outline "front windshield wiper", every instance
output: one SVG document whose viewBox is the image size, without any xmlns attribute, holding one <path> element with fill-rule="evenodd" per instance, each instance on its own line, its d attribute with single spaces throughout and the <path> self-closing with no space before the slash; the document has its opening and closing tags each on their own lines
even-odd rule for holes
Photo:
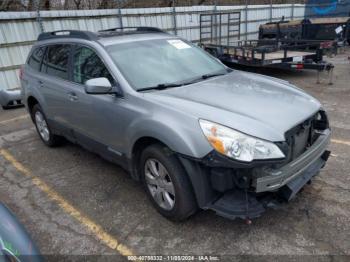
<svg viewBox="0 0 350 262">
<path fill-rule="evenodd" d="M 205 74 L 201 76 L 202 79 L 206 79 L 214 77 L 219 76 L 225 75 L 227 73 L 214 73 L 212 74 Z"/>
<path fill-rule="evenodd" d="M 198 82 L 202 81 L 200 80 L 205 80 L 213 77 L 225 75 L 230 72 L 232 71 L 229 71 L 225 72 L 217 73 L 205 74 L 199 77 L 197 77 L 188 82 L 187 82 L 183 85 L 187 85 L 192 84 Z"/>
<path fill-rule="evenodd" d="M 146 87 L 138 89 L 136 90 L 139 91 L 158 90 L 163 90 L 168 88 L 177 87 L 188 85 L 198 82 L 202 80 L 205 80 L 213 77 L 225 75 L 230 72 L 232 72 L 232 69 L 227 69 L 229 70 L 225 70 L 225 72 L 215 73 L 205 74 L 199 77 L 197 77 L 186 82 L 168 83 L 159 84 L 154 86 Z"/>
<path fill-rule="evenodd" d="M 184 84 L 174 83 L 162 83 L 164 84 L 159 84 L 154 86 L 146 87 L 138 89 L 136 90 L 139 91 L 156 90 L 163 90 L 169 88 L 182 86 Z"/>
</svg>

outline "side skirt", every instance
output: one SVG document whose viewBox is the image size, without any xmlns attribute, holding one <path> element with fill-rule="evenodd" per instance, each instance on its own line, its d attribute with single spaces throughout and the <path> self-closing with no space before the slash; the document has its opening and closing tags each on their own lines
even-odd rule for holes
<svg viewBox="0 0 350 262">
<path fill-rule="evenodd" d="M 49 120 L 48 121 L 53 133 L 64 137 L 71 142 L 79 145 L 85 149 L 96 154 L 97 154 L 106 160 L 115 164 L 121 167 L 129 173 L 130 173 L 130 160 L 122 153 L 102 143 L 98 142 L 91 138 L 66 127 L 61 124 L 55 121 Z"/>
</svg>

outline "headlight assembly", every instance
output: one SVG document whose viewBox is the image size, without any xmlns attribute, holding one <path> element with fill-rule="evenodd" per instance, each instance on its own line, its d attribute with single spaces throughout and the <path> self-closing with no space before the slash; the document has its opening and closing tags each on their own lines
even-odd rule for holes
<svg viewBox="0 0 350 262">
<path fill-rule="evenodd" d="M 281 150 L 274 143 L 259 139 L 242 133 L 227 127 L 209 121 L 203 120 L 199 120 L 200 125 L 203 132 L 209 142 L 214 149 L 218 152 L 229 157 L 240 161 L 249 162 L 255 160 L 278 159 L 284 158 L 285 156 Z"/>
</svg>

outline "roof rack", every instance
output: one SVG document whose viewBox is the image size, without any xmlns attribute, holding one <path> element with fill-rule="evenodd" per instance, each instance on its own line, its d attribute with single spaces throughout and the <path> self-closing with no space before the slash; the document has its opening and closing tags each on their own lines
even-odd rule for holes
<svg viewBox="0 0 350 262">
<path fill-rule="evenodd" d="M 57 31 L 42 33 L 38 36 L 38 41 L 61 38 L 78 38 L 88 40 L 97 40 L 98 38 L 98 34 L 89 31 L 71 30 L 60 30 L 58 31 Z M 135 32 L 142 33 L 157 33 L 165 33 L 165 31 L 155 27 L 115 27 L 117 28 L 112 28 L 98 31 L 98 33 L 106 34 L 111 33 L 117 33 L 121 34 L 126 33 L 131 33 Z"/>
<path fill-rule="evenodd" d="M 95 33 L 88 31 L 68 30 L 60 30 L 58 31 L 57 31 L 42 33 L 38 36 L 38 41 L 46 40 L 50 39 L 63 38 L 71 37 L 69 38 L 78 38 L 88 40 L 95 40 L 99 37 Z"/>
<path fill-rule="evenodd" d="M 160 33 L 164 33 L 166 32 L 160 29 L 161 28 L 151 27 L 145 27 L 141 26 L 139 27 L 119 27 L 102 30 L 98 31 L 99 33 L 116 32 L 136 32 L 147 32 L 152 33 L 156 32 Z M 132 30 L 133 29 L 135 30 Z"/>
</svg>

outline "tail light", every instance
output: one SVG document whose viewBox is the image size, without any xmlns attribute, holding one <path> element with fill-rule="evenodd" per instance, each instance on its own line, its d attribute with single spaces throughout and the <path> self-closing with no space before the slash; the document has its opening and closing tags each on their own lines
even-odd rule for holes
<svg viewBox="0 0 350 262">
<path fill-rule="evenodd" d="M 295 68 L 299 69 L 299 70 L 304 68 L 304 65 L 302 64 L 297 64 L 297 67 Z"/>
<path fill-rule="evenodd" d="M 22 80 L 23 78 L 24 70 L 22 66 L 19 70 L 19 79 Z"/>
<path fill-rule="evenodd" d="M 320 48 L 323 49 L 328 49 L 332 47 L 333 47 L 334 43 L 333 41 L 328 41 L 324 42 L 321 42 L 320 44 Z"/>
<path fill-rule="evenodd" d="M 295 64 L 291 66 L 291 68 L 299 70 L 304 69 L 304 64 Z"/>
</svg>

